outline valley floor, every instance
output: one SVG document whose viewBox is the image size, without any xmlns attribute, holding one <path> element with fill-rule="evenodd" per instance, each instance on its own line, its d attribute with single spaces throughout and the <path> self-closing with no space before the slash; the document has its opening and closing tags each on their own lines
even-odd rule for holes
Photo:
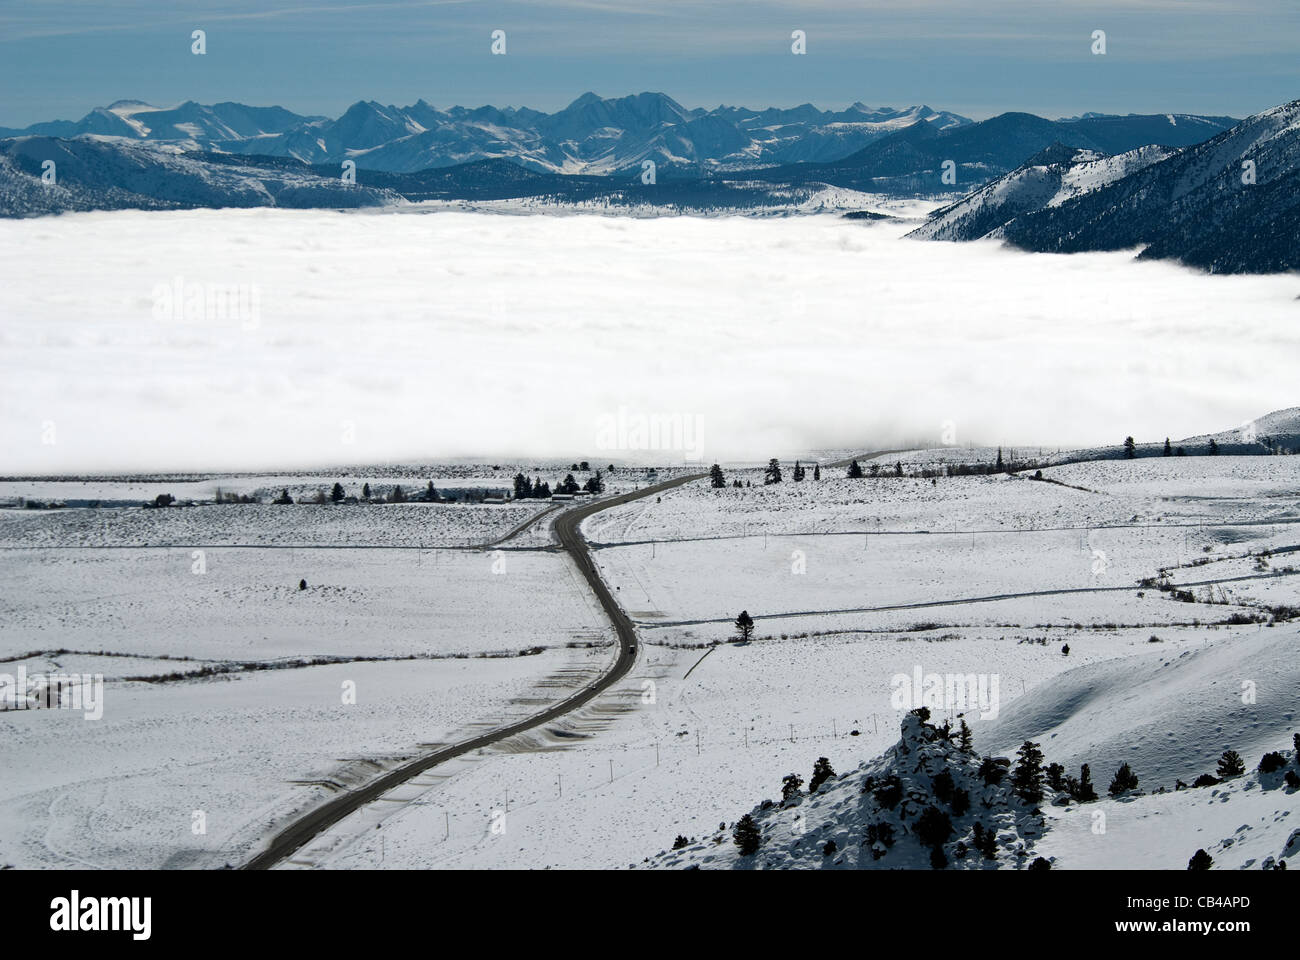
<svg viewBox="0 0 1300 960">
<path fill-rule="evenodd" d="M 1011 756 L 1025 738 L 1041 742 L 1048 762 L 1091 764 L 1100 793 L 1119 763 L 1131 763 L 1146 795 L 1102 802 L 1109 829 L 1098 835 L 1084 807 L 1052 807 L 1033 851 L 1065 868 L 1182 867 L 1200 846 L 1222 867 L 1254 867 L 1292 853 L 1294 791 L 1250 777 L 1215 788 L 1153 794 L 1212 770 L 1219 753 L 1235 748 L 1252 770 L 1265 750 L 1288 750 L 1300 723 L 1300 637 L 1291 619 L 1300 578 L 1300 476 L 1296 458 L 1188 457 L 1153 468 L 1149 461 L 1110 461 L 1047 469 L 1073 486 L 1008 477 L 849 480 L 828 467 L 822 480 L 765 487 L 757 470 L 730 473 L 755 485 L 714 491 L 700 481 L 591 517 L 585 529 L 601 573 L 642 634 L 636 666 L 616 688 L 573 715 L 431 770 L 331 828 L 292 858 L 286 867 L 636 867 L 685 836 L 707 850 L 707 866 L 737 866 L 730 826 L 795 772 L 806 779 L 819 756 L 845 775 L 898 742 L 900 720 L 916 702 L 899 703 L 900 676 L 975 675 L 988 683 L 987 703 L 942 703 L 934 719 L 969 720 L 979 752 Z M 0 668 L 105 674 L 105 720 L 91 724 L 70 711 L 1 712 L 0 862 L 26 866 L 219 866 L 244 860 L 277 824 L 434 742 L 449 742 L 532 712 L 600 674 L 613 657 L 612 631 L 565 555 L 547 551 L 545 527 L 496 554 L 460 549 L 211 549 L 206 576 L 193 575 L 189 550 L 72 545 L 74 510 L 0 522 L 6 580 Z M 374 542 L 411 543 L 408 512 L 364 507 Z M 741 608 L 758 623 L 751 643 L 727 643 Z M 152 512 L 99 515 L 138 535 Z M 467 528 L 442 534 L 463 543 L 485 534 L 481 519 L 465 513 Z M 299 519 L 327 530 L 340 515 L 305 505 Z M 656 864 L 698 863 L 692 847 Z M 840 806 L 837 830 L 857 829 Z"/>
</svg>

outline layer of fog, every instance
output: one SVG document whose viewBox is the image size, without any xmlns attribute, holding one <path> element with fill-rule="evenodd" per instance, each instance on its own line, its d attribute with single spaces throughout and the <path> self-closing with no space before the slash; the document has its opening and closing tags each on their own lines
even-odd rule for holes
<svg viewBox="0 0 1300 960">
<path fill-rule="evenodd" d="M 580 459 L 747 460 L 919 440 L 1021 444 L 1118 443 L 1127 433 L 1149 441 L 1227 428 L 1276 408 L 1296 405 L 1297 278 L 1210 277 L 1167 264 L 1133 262 L 1132 254 L 1028 256 L 990 243 L 955 245 L 907 241 L 900 226 L 823 217 L 746 219 L 568 217 L 231 210 L 157 213 L 117 212 L 0 223 L 0 471 L 7 474 L 184 469 L 248 469 L 480 456 Z M 651 418 L 684 431 L 656 442 L 687 450 L 645 451 Z M 222 305 L 193 295 L 232 293 Z"/>
</svg>

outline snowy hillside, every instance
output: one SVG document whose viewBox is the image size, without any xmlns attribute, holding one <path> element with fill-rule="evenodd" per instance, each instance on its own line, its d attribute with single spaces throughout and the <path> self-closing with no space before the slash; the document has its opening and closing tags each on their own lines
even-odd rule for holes
<svg viewBox="0 0 1300 960">
<path fill-rule="evenodd" d="M 1022 248 L 1046 252 L 1117 250 L 1142 246 L 1144 258 L 1171 258 L 1215 272 L 1270 272 L 1300 269 L 1300 103 L 1299 99 L 1250 117 L 1223 133 L 1072 200 L 1019 217 L 1002 231 L 1007 240 Z"/>
<path fill-rule="evenodd" d="M 1146 146 L 1115 156 L 1105 156 L 1090 150 L 1068 147 L 1058 142 L 1028 160 L 1024 165 L 977 190 L 955 203 L 936 211 L 926 223 L 909 234 L 911 238 L 933 240 L 970 240 L 999 235 L 1000 228 L 1024 213 L 1055 206 L 1092 191 L 1173 154 L 1176 150 L 1161 146 Z"/>
<path fill-rule="evenodd" d="M 1197 849 L 1206 848 L 1219 867 L 1258 868 L 1300 853 L 1300 822 L 1291 818 L 1300 789 L 1300 764 L 1291 739 L 1300 722 L 1300 662 L 1294 655 L 1300 635 L 1290 630 L 1234 638 L 1178 654 L 1149 654 L 1087 665 L 1064 673 L 1018 700 L 996 722 L 975 724 L 970 748 L 957 730 L 928 722 L 929 710 L 904 715 L 900 740 L 880 756 L 803 794 L 786 782 L 783 801 L 765 800 L 738 822 L 704 838 L 681 838 L 677 847 L 649 859 L 650 867 L 719 869 L 928 868 L 980 869 L 1041 867 L 1182 868 Z M 1191 788 L 1198 775 L 1215 773 L 1215 763 L 1227 749 L 1244 758 L 1243 772 Z M 1138 776 L 1128 788 L 1110 786 L 1124 763 Z M 1244 706 L 1242 677 L 1255 677 L 1251 704 Z M 1277 752 L 1276 770 L 1258 771 L 1262 755 Z M 1042 750 L 1035 759 L 1026 748 L 1030 741 Z M 1083 783 L 1085 763 L 1092 792 Z"/>
<path fill-rule="evenodd" d="M 212 161 L 212 157 L 189 155 L 174 145 L 130 142 L 116 137 L 65 139 L 31 136 L 0 142 L 0 217 L 99 209 L 275 206 L 293 208 L 331 207 L 344 209 L 401 203 L 401 197 L 387 190 L 343 182 L 338 176 L 325 176 L 297 164 L 277 166 Z M 52 183 L 41 180 L 46 169 L 54 173 Z"/>
<path fill-rule="evenodd" d="M 1044 821 L 1037 801 L 1025 801 L 1016 794 L 1002 764 L 986 765 L 984 757 L 963 747 L 929 720 L 929 712 L 923 708 L 903 717 L 900 740 L 876 760 L 864 764 L 851 773 L 831 779 L 804 794 L 794 784 L 781 802 L 765 801 L 748 814 L 759 839 L 754 853 L 746 854 L 730 835 L 716 834 L 659 855 L 649 865 L 662 868 L 805 869 L 920 869 L 935 868 L 984 869 L 1027 866 Z"/>
</svg>

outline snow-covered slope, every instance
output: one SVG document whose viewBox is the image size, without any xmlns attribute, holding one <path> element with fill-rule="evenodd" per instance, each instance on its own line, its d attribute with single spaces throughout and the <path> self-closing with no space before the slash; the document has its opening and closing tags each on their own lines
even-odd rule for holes
<svg viewBox="0 0 1300 960">
<path fill-rule="evenodd" d="M 1292 738 L 1300 723 L 1300 632 L 1285 626 L 1237 636 L 1180 653 L 1152 643 L 1153 653 L 1085 665 L 1063 674 L 1018 699 L 996 719 L 974 725 L 972 750 L 963 749 L 953 730 L 944 735 L 915 710 L 903 716 L 901 740 L 875 760 L 782 803 L 764 801 L 749 813 L 760 840 L 757 852 L 746 856 L 733 836 L 734 825 L 651 858 L 651 867 L 729 869 L 896 868 L 1025 868 L 1041 857 L 1056 867 L 1126 868 L 1141 867 L 1183 868 L 1196 849 L 1206 848 L 1220 867 L 1259 867 L 1300 853 L 1299 823 L 1291 819 L 1300 790 L 1284 778 L 1300 775 Z M 1014 783 L 1021 760 L 1010 760 L 1027 740 L 1041 745 L 1043 766 L 1061 764 L 1066 778 L 1088 763 L 1097 800 L 1081 802 L 1073 783 L 1054 790 L 1048 777 L 1039 801 L 1025 802 Z M 1188 789 L 1199 774 L 1214 774 L 1216 760 L 1229 748 L 1240 753 L 1247 773 L 1216 784 Z M 1123 762 L 1138 776 L 1138 787 L 1108 797 L 1107 786 Z M 1263 753 L 1277 751 L 1286 765 L 1268 774 L 1257 771 Z M 1012 772 L 999 782 L 989 783 L 987 751 Z M 997 836 L 991 858 L 978 850 L 976 826 Z"/>
<path fill-rule="evenodd" d="M 257 206 L 354 208 L 399 203 L 402 199 L 391 191 L 343 182 L 339 177 L 324 176 L 293 162 L 277 166 L 266 164 L 255 166 L 230 158 L 185 154 L 177 145 L 134 142 L 118 137 L 83 137 L 72 140 L 33 136 L 0 142 L 0 216 L 19 216 L 77 210 L 136 208 L 157 209 L 184 207 L 253 207 Z M 48 168 L 55 174 L 52 182 L 43 182 L 41 173 Z"/>
<path fill-rule="evenodd" d="M 1289 746 L 1292 733 L 1300 729 L 1300 632 L 1284 625 L 1182 651 L 1168 641 L 1149 644 L 1154 653 L 1080 667 L 1065 673 L 1009 706 L 996 720 L 974 725 L 978 742 L 995 750 L 1012 749 L 1026 739 L 1040 740 L 1049 759 L 1073 768 L 1084 762 L 1108 778 L 1123 763 L 1128 762 L 1146 790 L 1173 789 L 1179 779 L 1189 784 L 1200 774 L 1213 773 L 1216 759 L 1227 749 L 1236 750 L 1252 769 L 1264 752 Z"/>
<path fill-rule="evenodd" d="M 990 784 L 979 774 L 984 757 L 963 748 L 928 721 L 928 710 L 904 715 L 900 740 L 877 759 L 863 764 L 856 770 L 823 783 L 814 791 L 796 794 L 780 802 L 765 801 L 749 813 L 762 838 L 757 853 L 746 856 L 726 831 L 653 857 L 649 865 L 662 868 L 751 869 L 928 869 L 936 865 L 934 849 L 941 849 L 943 865 L 964 869 L 1028 866 L 1036 838 L 1042 835 L 1044 817 L 1037 803 L 1025 803 L 1012 791 L 1009 777 Z M 990 832 L 997 841 L 990 857 L 977 849 L 976 833 Z"/>
<path fill-rule="evenodd" d="M 1046 252 L 1068 252 L 1124 249 L 1142 246 L 1144 258 L 1173 258 L 1217 272 L 1271 272 L 1300 269 L 1300 99 L 1250 117 L 1225 132 L 1074 199 L 1018 217 L 1003 230 L 1004 237 L 1021 248 Z"/>
<path fill-rule="evenodd" d="M 1088 193 L 1175 153 L 1174 149 L 1157 145 L 1145 146 L 1114 156 L 1107 156 L 1091 150 L 1070 147 L 1057 142 L 1031 158 L 1022 166 L 984 186 L 958 201 L 935 212 L 928 221 L 908 236 L 918 239 L 962 241 L 997 235 L 1007 223 L 1026 213 L 1055 206 Z"/>
</svg>

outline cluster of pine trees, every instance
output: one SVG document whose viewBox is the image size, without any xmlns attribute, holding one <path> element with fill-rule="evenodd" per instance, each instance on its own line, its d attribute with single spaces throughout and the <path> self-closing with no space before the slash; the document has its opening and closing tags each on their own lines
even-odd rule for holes
<svg viewBox="0 0 1300 960">
<path fill-rule="evenodd" d="M 605 482 L 599 469 L 581 485 L 570 471 L 562 480 L 557 482 L 554 489 L 538 476 L 531 480 L 520 471 L 513 479 L 514 499 L 548 499 L 555 494 L 572 495 L 582 491 L 597 494 L 604 492 Z"/>
</svg>

